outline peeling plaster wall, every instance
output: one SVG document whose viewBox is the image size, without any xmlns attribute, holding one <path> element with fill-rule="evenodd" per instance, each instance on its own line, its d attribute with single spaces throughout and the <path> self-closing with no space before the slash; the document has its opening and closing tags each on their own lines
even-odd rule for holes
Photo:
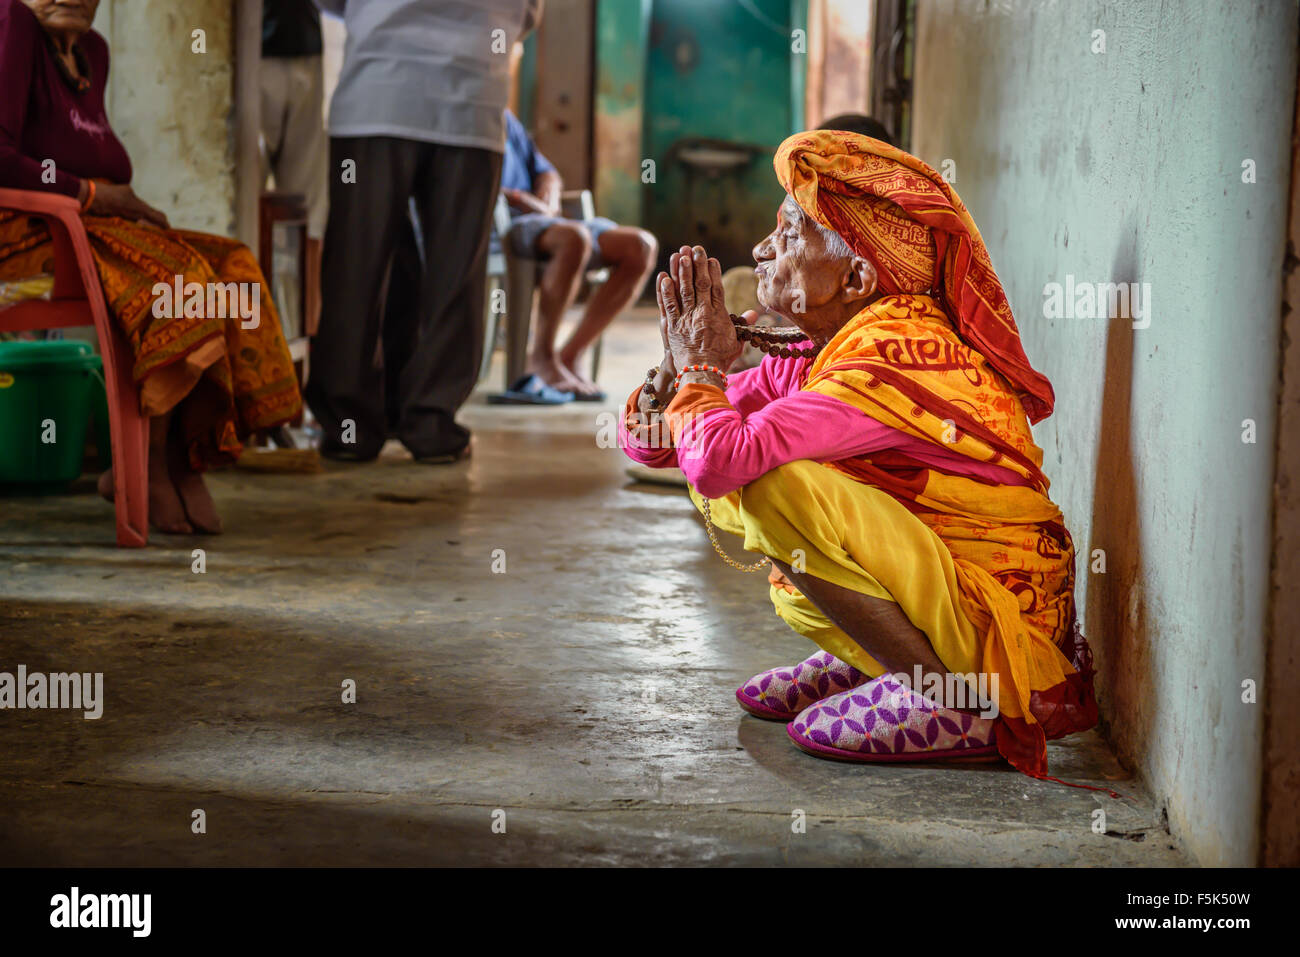
<svg viewBox="0 0 1300 957">
<path fill-rule="evenodd" d="M 1261 767 L 1261 707 L 1242 703 L 1242 680 L 1263 681 L 1279 360 L 1281 279 L 1296 67 L 1297 7 L 1284 0 L 1225 4 L 1018 0 L 922 0 L 918 13 L 914 151 L 934 166 L 954 160 L 957 189 L 979 224 L 1022 330 L 1028 354 L 1057 387 L 1057 413 L 1034 430 L 1078 550 L 1079 603 L 1098 662 L 1102 718 L 1123 762 L 1140 770 L 1167 808 L 1172 831 L 1202 864 L 1254 864 L 1257 856 Z M 1044 319 L 1044 285 L 1071 275 L 1081 282 L 1134 281 L 1151 284 L 1151 326 L 1137 330 L 1125 319 Z M 1090 551 L 1106 550 L 1106 573 L 1090 572 Z M 1242 183 L 1242 161 L 1255 160 L 1257 184 Z M 1105 30 L 1106 51 L 1092 53 L 1093 30 Z M 1256 443 L 1242 443 L 1245 419 L 1255 421 Z"/>
<path fill-rule="evenodd" d="M 142 198 L 166 213 L 174 226 L 233 236 L 236 182 L 231 130 L 233 94 L 232 1 L 218 0 L 102 0 L 94 27 L 109 41 L 111 64 L 107 108 L 112 124 L 130 154 L 134 169 L 133 187 Z M 206 54 L 192 53 L 192 33 L 197 28 L 206 32 Z"/>
<path fill-rule="evenodd" d="M 1271 588 L 1271 622 L 1265 709 L 1266 742 L 1261 864 L 1300 866 L 1300 698 L 1293 691 L 1300 668 L 1300 591 L 1295 587 L 1300 578 L 1300 267 L 1300 97 L 1296 100 L 1292 134 L 1292 171 L 1284 300 L 1277 467 L 1274 506 L 1274 549 Z"/>
</svg>

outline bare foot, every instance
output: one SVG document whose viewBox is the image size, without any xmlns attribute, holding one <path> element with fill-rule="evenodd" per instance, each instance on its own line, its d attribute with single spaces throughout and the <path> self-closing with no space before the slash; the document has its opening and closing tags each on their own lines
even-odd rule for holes
<svg viewBox="0 0 1300 957">
<path fill-rule="evenodd" d="M 584 395 L 597 395 L 600 391 L 599 387 L 590 380 L 576 371 L 576 361 L 568 364 L 563 359 L 559 360 L 566 372 L 571 383 L 570 389 Z"/>
<path fill-rule="evenodd" d="M 572 392 L 579 391 L 579 384 L 575 381 L 567 368 L 553 357 L 544 359 L 534 358 L 530 359 L 527 370 L 530 374 L 534 374 L 546 384 L 561 391 Z"/>
<path fill-rule="evenodd" d="M 566 359 L 562 354 L 558 354 L 553 361 L 562 374 L 566 383 L 563 388 L 581 395 L 596 395 L 600 390 L 596 385 L 576 371 L 578 364 L 578 359 Z"/>
<path fill-rule="evenodd" d="M 115 499 L 114 471 L 110 468 L 101 474 L 97 481 L 97 491 L 105 500 L 112 503 Z"/>
<path fill-rule="evenodd" d="M 172 485 L 183 507 L 184 513 L 195 530 L 207 534 L 221 534 L 223 525 L 201 474 L 190 469 L 184 450 L 176 446 L 169 445 L 169 471 Z"/>
<path fill-rule="evenodd" d="M 153 463 L 163 458 L 162 454 L 154 454 L 151 448 L 148 484 L 148 507 L 150 524 L 155 530 L 167 534 L 192 534 L 194 529 L 186 519 L 184 509 L 164 465 L 160 476 Z M 115 502 L 115 471 L 111 468 L 101 474 L 97 482 L 97 491 L 108 502 Z"/>
<path fill-rule="evenodd" d="M 156 530 L 168 534 L 193 534 L 194 528 L 187 519 L 185 510 L 171 479 L 164 452 L 151 446 L 149 453 L 148 482 L 148 506 L 150 523 Z"/>
</svg>

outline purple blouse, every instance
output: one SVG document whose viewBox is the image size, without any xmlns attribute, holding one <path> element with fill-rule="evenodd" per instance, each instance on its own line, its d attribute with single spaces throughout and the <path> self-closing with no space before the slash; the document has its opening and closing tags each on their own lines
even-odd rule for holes
<svg viewBox="0 0 1300 957">
<path fill-rule="evenodd" d="M 133 172 L 127 152 L 112 130 L 104 109 L 104 93 L 109 67 L 108 46 L 101 35 L 91 30 L 77 43 L 83 70 L 90 80 L 83 91 L 75 90 L 34 13 L 18 0 L 0 0 L 0 187 L 59 193 L 76 198 L 83 178 L 102 179 L 121 184 L 129 183 Z M 47 171 L 46 160 L 53 160 L 53 183 Z"/>
</svg>

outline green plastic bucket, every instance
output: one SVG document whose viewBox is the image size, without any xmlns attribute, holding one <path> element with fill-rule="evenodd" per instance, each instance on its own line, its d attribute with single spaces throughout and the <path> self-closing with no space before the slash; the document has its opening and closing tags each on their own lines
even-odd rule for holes
<svg viewBox="0 0 1300 957">
<path fill-rule="evenodd" d="M 102 364 L 88 343 L 68 340 L 0 342 L 0 485 L 49 486 L 67 484 L 81 475 L 89 417 L 102 389 Z"/>
</svg>

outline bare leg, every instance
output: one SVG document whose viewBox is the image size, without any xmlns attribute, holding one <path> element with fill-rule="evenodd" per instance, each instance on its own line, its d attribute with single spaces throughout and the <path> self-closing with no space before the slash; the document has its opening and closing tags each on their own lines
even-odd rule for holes
<svg viewBox="0 0 1300 957">
<path fill-rule="evenodd" d="M 148 502 L 150 525 L 158 531 L 169 534 L 190 534 L 194 531 L 187 517 L 181 500 L 169 474 L 167 454 L 167 438 L 172 417 L 170 412 L 150 419 L 150 433 L 148 455 Z M 98 486 L 99 493 L 110 502 L 114 499 L 114 471 L 110 468 L 99 477 Z"/>
<path fill-rule="evenodd" d="M 306 273 L 306 290 L 304 307 L 305 323 L 304 335 L 314 336 L 319 326 L 321 306 L 320 281 L 323 243 L 321 239 L 309 239 L 307 240 Z"/>
<path fill-rule="evenodd" d="M 912 679 L 915 666 L 920 665 L 924 683 L 930 674 L 938 674 L 941 688 L 949 670 L 938 657 L 926 635 L 909 620 L 897 603 L 855 592 L 832 583 L 795 570 L 781 561 L 771 560 L 809 600 L 866 652 L 894 673 L 903 673 Z M 979 714 L 979 708 L 957 708 L 972 714 Z M 973 695 L 968 701 L 978 701 Z"/>
<path fill-rule="evenodd" d="M 562 222 L 551 226 L 537 238 L 537 251 L 548 259 L 539 284 L 538 310 L 527 369 L 549 385 L 567 391 L 577 389 L 580 385 L 557 359 L 555 344 L 561 319 L 576 297 L 582 277 L 582 272 L 591 250 L 591 240 L 585 228 L 578 222 Z"/>
<path fill-rule="evenodd" d="M 597 388 L 577 371 L 584 352 L 601 334 L 619 313 L 638 297 L 656 262 L 658 246 L 654 236 L 647 231 L 631 227 L 619 227 L 602 233 L 598 240 L 602 257 L 611 265 L 611 277 L 593 292 L 581 320 L 558 355 L 559 361 L 586 386 L 584 391 L 595 392 Z"/>
<path fill-rule="evenodd" d="M 211 534 L 219 534 L 222 530 L 222 524 L 201 473 L 193 470 L 190 466 L 187 452 L 178 431 L 172 428 L 166 448 L 166 460 L 170 479 L 181 502 L 186 516 L 195 531 Z"/>
</svg>

